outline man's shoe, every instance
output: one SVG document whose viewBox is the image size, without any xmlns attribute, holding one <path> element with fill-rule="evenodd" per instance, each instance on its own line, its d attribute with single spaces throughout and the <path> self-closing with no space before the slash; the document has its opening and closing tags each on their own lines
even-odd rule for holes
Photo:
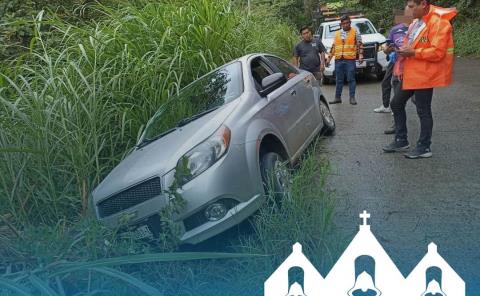
<svg viewBox="0 0 480 296">
<path fill-rule="evenodd" d="M 335 104 L 342 103 L 342 102 L 341 98 L 335 98 L 334 100 L 329 102 L 329 104 Z"/>
<path fill-rule="evenodd" d="M 350 104 L 355 105 L 357 105 L 357 103 L 354 97 L 351 97 L 350 100 Z"/>
<path fill-rule="evenodd" d="M 417 146 L 414 150 L 409 153 L 405 154 L 405 157 L 409 159 L 428 158 L 432 157 L 432 153 L 430 148 L 425 148 Z"/>
<path fill-rule="evenodd" d="M 376 113 L 390 113 L 392 112 L 390 107 L 384 107 L 383 105 L 373 110 Z"/>
<path fill-rule="evenodd" d="M 387 153 L 399 152 L 403 152 L 407 150 L 409 148 L 409 144 L 407 140 L 399 139 L 395 139 L 393 142 L 388 145 L 383 147 L 383 151 Z"/>
</svg>

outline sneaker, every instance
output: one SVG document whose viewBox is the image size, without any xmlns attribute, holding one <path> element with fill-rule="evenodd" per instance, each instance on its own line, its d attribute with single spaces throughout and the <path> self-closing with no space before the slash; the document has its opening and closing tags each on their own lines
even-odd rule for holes
<svg viewBox="0 0 480 296">
<path fill-rule="evenodd" d="M 329 102 L 329 104 L 335 104 L 342 103 L 342 102 L 341 98 L 335 98 L 334 100 Z"/>
<path fill-rule="evenodd" d="M 428 158 L 432 157 L 432 153 L 430 148 L 425 148 L 417 146 L 414 150 L 409 153 L 405 154 L 405 157 L 409 159 Z"/>
<path fill-rule="evenodd" d="M 390 113 L 392 112 L 390 107 L 384 107 L 383 105 L 373 110 L 376 113 Z"/>
<path fill-rule="evenodd" d="M 351 97 L 350 100 L 350 104 L 353 105 L 357 105 L 357 103 L 354 97 Z"/>
<path fill-rule="evenodd" d="M 393 142 L 388 145 L 383 147 L 383 151 L 387 153 L 399 152 L 403 152 L 409 149 L 409 144 L 407 140 L 401 139 L 395 139 Z"/>
</svg>

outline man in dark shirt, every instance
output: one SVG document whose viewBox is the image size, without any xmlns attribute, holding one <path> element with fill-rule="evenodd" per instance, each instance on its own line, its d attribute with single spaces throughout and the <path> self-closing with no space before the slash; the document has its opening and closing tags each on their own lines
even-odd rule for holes
<svg viewBox="0 0 480 296">
<path fill-rule="evenodd" d="M 294 57 L 294 61 L 296 65 L 301 69 L 306 70 L 314 74 L 315 78 L 320 81 L 322 77 L 322 74 L 325 68 L 325 48 L 321 41 L 317 39 L 313 39 L 312 32 L 308 26 L 303 26 L 300 30 L 302 41 L 296 45 L 293 53 Z"/>
</svg>

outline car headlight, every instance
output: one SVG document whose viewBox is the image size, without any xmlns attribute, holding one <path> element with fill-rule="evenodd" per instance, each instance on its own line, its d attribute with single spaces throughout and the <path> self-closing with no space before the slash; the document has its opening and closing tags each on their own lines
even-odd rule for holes
<svg viewBox="0 0 480 296">
<path fill-rule="evenodd" d="M 181 157 L 177 164 L 176 171 L 176 178 L 179 186 L 181 186 L 192 180 L 210 167 L 220 159 L 227 151 L 230 143 L 231 133 L 230 129 L 223 124 L 214 134 Z"/>
</svg>

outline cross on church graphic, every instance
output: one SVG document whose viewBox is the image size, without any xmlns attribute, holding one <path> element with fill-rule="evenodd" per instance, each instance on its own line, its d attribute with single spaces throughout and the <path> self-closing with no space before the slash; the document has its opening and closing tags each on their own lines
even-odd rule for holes
<svg viewBox="0 0 480 296">
<path fill-rule="evenodd" d="M 301 244 L 297 243 L 293 245 L 293 251 L 264 284 L 264 296 L 318 296 L 322 295 L 337 296 L 423 296 L 465 296 L 465 284 L 463 280 L 443 258 L 437 253 L 437 247 L 433 242 L 428 245 L 427 252 L 410 274 L 405 278 L 398 269 L 371 231 L 368 222 L 370 214 L 365 211 L 358 216 L 363 220 L 358 232 L 326 277 L 322 276 L 303 253 Z"/>
</svg>

